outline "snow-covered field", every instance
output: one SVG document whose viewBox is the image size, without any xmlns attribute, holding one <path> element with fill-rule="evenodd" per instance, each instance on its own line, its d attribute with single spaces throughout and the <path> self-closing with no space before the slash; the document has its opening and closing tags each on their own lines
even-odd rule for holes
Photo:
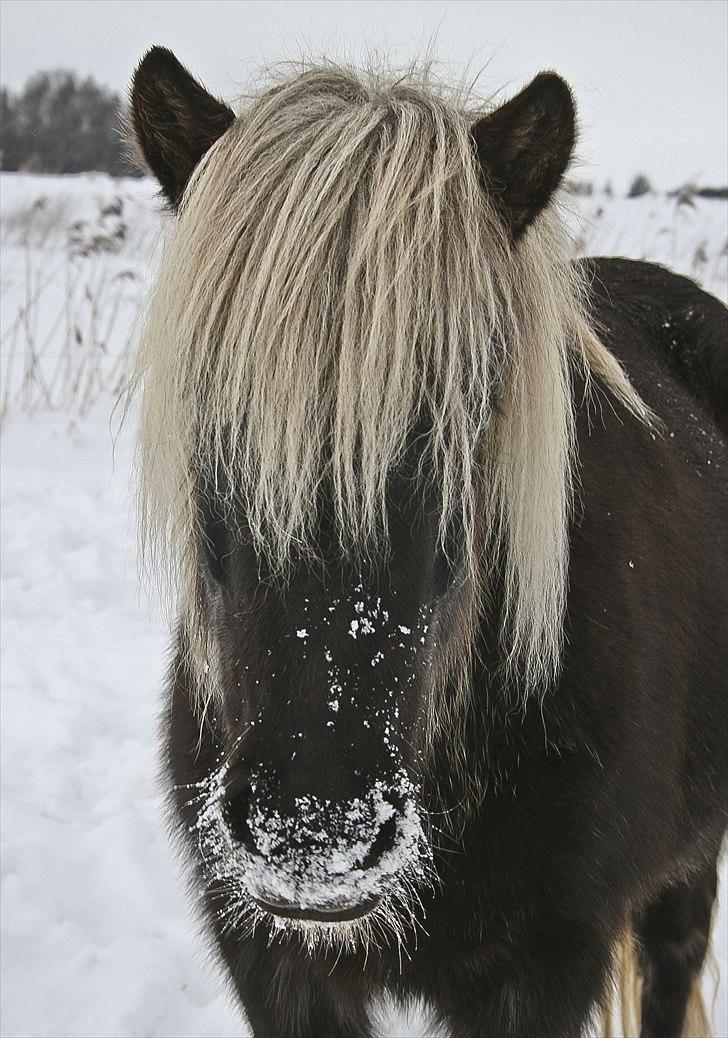
<svg viewBox="0 0 728 1038">
<path fill-rule="evenodd" d="M 167 639 L 164 617 L 151 610 L 137 577 L 132 495 L 133 415 L 123 424 L 115 400 L 127 374 L 140 300 L 149 277 L 163 219 L 148 181 L 112 181 L 102 176 L 56 178 L 3 174 L 0 180 L 3 285 L 1 318 L 2 408 L 2 991 L 0 1033 L 5 1036 L 221 1036 L 241 1034 L 241 1023 L 205 953 L 185 895 L 183 875 L 165 834 L 155 755 Z M 573 202 L 575 223 L 584 251 L 656 258 L 700 280 L 725 298 L 728 215 L 724 202 L 694 200 L 685 205 L 651 195 L 634 201 L 597 195 Z M 713 940 L 725 981 L 727 933 L 724 897 Z M 423 1034 L 423 1023 L 389 1016 L 386 1035 Z M 728 1035 L 727 988 L 724 982 L 715 1004 L 716 1034 Z"/>
</svg>

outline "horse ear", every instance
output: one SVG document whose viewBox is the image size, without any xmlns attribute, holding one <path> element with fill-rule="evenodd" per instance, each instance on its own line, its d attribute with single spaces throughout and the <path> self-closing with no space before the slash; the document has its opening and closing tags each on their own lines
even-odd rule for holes
<svg viewBox="0 0 728 1038">
<path fill-rule="evenodd" d="M 223 134 L 235 117 L 231 109 L 208 93 L 166 48 L 153 47 L 144 57 L 135 71 L 131 88 L 131 118 L 135 139 L 147 165 L 159 182 L 167 199 L 176 207 L 195 167 L 214 142 Z"/>
<path fill-rule="evenodd" d="M 569 86 L 552 71 L 540 74 L 516 96 L 495 111 L 476 122 L 471 131 L 488 188 L 498 196 L 505 219 L 515 240 L 547 204 L 560 183 L 571 158 L 576 136 L 574 103 Z"/>
</svg>

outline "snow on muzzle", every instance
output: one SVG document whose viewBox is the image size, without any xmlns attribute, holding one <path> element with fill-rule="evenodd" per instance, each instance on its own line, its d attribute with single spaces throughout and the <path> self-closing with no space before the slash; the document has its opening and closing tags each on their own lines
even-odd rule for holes
<svg viewBox="0 0 728 1038">
<path fill-rule="evenodd" d="M 375 780 L 366 794 L 337 802 L 308 794 L 287 799 L 283 808 L 265 776 L 255 773 L 242 783 L 224 766 L 212 775 L 203 793 L 197 827 L 199 847 L 211 879 L 239 891 L 266 913 L 284 919 L 329 923 L 348 922 L 368 915 L 383 901 L 402 899 L 402 894 L 426 876 L 430 853 L 417 806 L 417 790 L 403 768 L 385 780 Z"/>
</svg>

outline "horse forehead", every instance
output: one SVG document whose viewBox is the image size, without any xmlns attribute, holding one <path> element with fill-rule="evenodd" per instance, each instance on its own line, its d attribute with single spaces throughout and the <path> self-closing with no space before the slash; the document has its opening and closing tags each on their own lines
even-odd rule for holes
<svg viewBox="0 0 728 1038">
<path fill-rule="evenodd" d="M 378 530 L 370 541 L 359 542 L 354 534 L 341 529 L 326 506 L 320 507 L 310 547 L 300 552 L 293 546 L 288 558 L 280 565 L 265 546 L 251 548 L 244 569 L 247 581 L 257 586 L 270 605 L 286 612 L 320 609 L 339 618 L 347 607 L 377 612 L 381 607 L 406 609 L 412 601 L 421 599 L 426 593 L 427 578 L 439 548 L 439 516 L 425 493 L 419 494 L 413 483 L 403 489 L 398 488 L 389 493 L 390 508 L 386 529 Z"/>
</svg>

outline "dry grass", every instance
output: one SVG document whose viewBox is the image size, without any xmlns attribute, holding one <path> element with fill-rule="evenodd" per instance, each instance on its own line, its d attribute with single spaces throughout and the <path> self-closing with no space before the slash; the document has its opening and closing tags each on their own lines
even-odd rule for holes
<svg viewBox="0 0 728 1038">
<path fill-rule="evenodd" d="M 137 322 L 144 293 L 144 281 L 132 264 L 126 264 L 122 254 L 130 231 L 123 217 L 124 204 L 121 198 L 101 204 L 91 220 L 70 220 L 66 208 L 57 200 L 40 197 L 26 208 L 3 219 L 3 227 L 4 303 L 14 311 L 12 318 L 4 323 L 0 344 L 2 363 L 2 390 L 0 398 L 0 421 L 14 412 L 60 411 L 82 416 L 101 398 L 116 399 L 129 378 L 137 333 Z"/>
</svg>

